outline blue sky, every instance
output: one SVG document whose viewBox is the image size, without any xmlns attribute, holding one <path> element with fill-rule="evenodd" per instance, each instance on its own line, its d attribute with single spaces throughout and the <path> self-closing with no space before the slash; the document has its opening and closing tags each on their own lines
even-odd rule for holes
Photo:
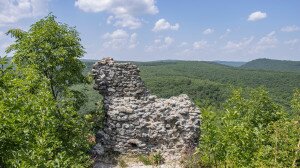
<svg viewBox="0 0 300 168">
<path fill-rule="evenodd" d="M 186 60 L 208 60 L 247 61 L 259 58 L 265 58 L 291 60 L 300 60 L 300 0 L 229 0 L 225 1 L 215 0 L 101 0 L 0 0 L 0 55 L 5 55 L 4 50 L 14 40 L 4 34 L 11 28 L 20 28 L 26 30 L 36 21 L 51 12 L 56 16 L 59 21 L 76 27 L 82 39 L 82 44 L 87 52 L 84 58 L 93 59 L 100 59 L 106 56 L 110 56 L 118 60 L 132 60 L 141 61 L 175 59 Z"/>
</svg>

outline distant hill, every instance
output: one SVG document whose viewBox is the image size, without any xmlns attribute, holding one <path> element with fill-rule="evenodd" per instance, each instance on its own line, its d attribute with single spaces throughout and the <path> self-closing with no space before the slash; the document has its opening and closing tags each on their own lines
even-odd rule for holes
<svg viewBox="0 0 300 168">
<path fill-rule="evenodd" d="M 154 61 L 152 62 L 133 62 L 138 65 L 141 71 L 141 76 L 145 83 L 152 93 L 162 97 L 168 97 L 178 95 L 183 93 L 187 94 L 196 101 L 202 101 L 202 105 L 218 104 L 224 102 L 230 94 L 232 87 L 241 87 L 245 89 L 254 88 L 262 86 L 269 90 L 272 97 L 279 103 L 288 107 L 294 88 L 300 88 L 300 73 L 288 72 L 282 72 L 259 70 L 245 69 L 218 64 L 213 62 L 195 61 Z M 91 71 L 91 67 L 94 62 L 84 62 L 87 66 L 87 71 Z"/>
<path fill-rule="evenodd" d="M 235 67 L 239 67 L 247 63 L 248 62 L 243 62 L 229 61 L 212 61 L 219 64 L 224 65 Z"/>
<path fill-rule="evenodd" d="M 277 60 L 267 59 L 263 58 L 265 59 L 257 59 L 249 62 L 241 66 L 241 68 L 252 69 L 269 70 L 275 71 L 292 72 L 300 72 L 300 61 L 295 61 Z"/>
</svg>

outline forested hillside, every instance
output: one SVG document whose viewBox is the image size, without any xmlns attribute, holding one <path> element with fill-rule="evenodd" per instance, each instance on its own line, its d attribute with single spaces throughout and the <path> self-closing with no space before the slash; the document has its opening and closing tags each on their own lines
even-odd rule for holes
<svg viewBox="0 0 300 168">
<path fill-rule="evenodd" d="M 263 59 L 257 59 L 252 61 L 251 61 L 241 66 L 242 68 L 251 69 L 269 70 L 275 71 L 292 72 L 300 72 L 300 61 L 293 61 L 281 60 Z"/>
<path fill-rule="evenodd" d="M 194 99 L 204 106 L 211 105 L 216 105 L 218 106 L 227 99 L 233 88 L 240 87 L 247 89 L 261 87 L 265 87 L 270 93 L 274 100 L 284 106 L 288 106 L 294 89 L 300 87 L 300 74 L 289 72 L 277 72 L 261 70 L 250 70 L 231 67 L 210 62 L 194 61 L 156 61 L 154 62 L 134 62 L 140 66 L 142 78 L 152 93 L 162 97 L 168 97 L 178 95 L 182 93 L 186 93 Z M 84 61 L 87 66 L 86 73 L 92 67 L 93 61 Z"/>
</svg>

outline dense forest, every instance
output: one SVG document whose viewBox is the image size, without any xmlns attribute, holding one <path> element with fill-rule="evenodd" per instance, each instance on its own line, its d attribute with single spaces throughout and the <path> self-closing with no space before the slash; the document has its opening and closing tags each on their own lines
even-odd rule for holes
<svg viewBox="0 0 300 168">
<path fill-rule="evenodd" d="M 275 71 L 292 72 L 300 72 L 300 61 L 295 61 L 281 60 L 263 59 L 257 59 L 252 61 L 251 61 L 241 66 L 242 68 L 251 69 L 271 70 Z"/>
<path fill-rule="evenodd" d="M 15 42 L 8 47 L 6 52 L 14 54 L 11 61 L 5 57 L 0 57 L 0 167 L 92 167 L 94 157 L 90 151 L 95 142 L 95 134 L 102 126 L 104 116 L 101 95 L 92 89 L 93 81 L 90 73 L 92 65 L 96 61 L 80 60 L 85 54 L 79 35 L 76 29 L 65 24 L 57 22 L 55 17 L 51 14 L 32 25 L 27 32 L 20 29 L 10 29 L 7 34 L 14 38 Z M 252 70 L 221 65 L 213 62 L 189 61 L 158 61 L 154 62 L 134 62 L 139 65 L 143 80 L 152 93 L 162 97 L 169 97 L 184 93 L 188 94 L 202 111 L 201 122 L 201 135 L 198 148 L 187 154 L 181 160 L 182 166 L 191 168 L 198 167 L 296 167 L 300 165 L 300 121 L 300 73 L 263 70 Z"/>
<path fill-rule="evenodd" d="M 204 106 L 214 105 L 218 106 L 224 102 L 235 88 L 245 88 L 246 90 L 251 88 L 264 87 L 270 92 L 270 96 L 277 102 L 282 105 L 288 107 L 292 97 L 293 90 L 300 87 L 300 73 L 268 71 L 262 70 L 250 70 L 220 65 L 212 62 L 192 61 L 157 61 L 153 62 L 133 62 L 139 66 L 142 78 L 152 93 L 165 98 L 185 93 Z M 84 60 L 87 67 L 86 72 L 87 74 L 94 61 Z"/>
</svg>

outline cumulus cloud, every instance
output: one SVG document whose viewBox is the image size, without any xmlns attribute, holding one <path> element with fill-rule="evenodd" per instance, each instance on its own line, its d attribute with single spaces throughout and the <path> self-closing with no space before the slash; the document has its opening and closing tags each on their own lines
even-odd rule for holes
<svg viewBox="0 0 300 168">
<path fill-rule="evenodd" d="M 111 33 L 107 33 L 103 35 L 103 39 L 106 41 L 103 43 L 103 47 L 105 48 L 120 49 L 124 49 L 128 48 L 131 49 L 136 47 L 138 43 L 137 40 L 137 34 L 135 33 L 133 33 L 130 35 L 125 31 L 121 29 L 118 29 Z"/>
<path fill-rule="evenodd" d="M 138 44 L 137 39 L 137 33 L 134 33 L 130 35 L 129 46 L 130 49 L 136 48 L 137 44 Z"/>
<path fill-rule="evenodd" d="M 252 42 L 253 42 L 254 38 L 255 37 L 251 37 L 249 38 L 245 38 L 238 42 L 228 41 L 224 48 L 226 50 L 232 52 L 243 50 L 244 50 L 249 47 Z"/>
<path fill-rule="evenodd" d="M 184 47 L 188 45 L 188 43 L 186 42 L 181 42 L 179 46 L 180 47 Z"/>
<path fill-rule="evenodd" d="M 155 39 L 152 45 L 150 45 L 146 46 L 146 51 L 149 52 L 155 51 L 158 50 L 167 49 L 173 44 L 175 40 L 172 38 L 168 36 L 166 37 L 162 37 Z"/>
<path fill-rule="evenodd" d="M 200 40 L 202 41 L 197 41 L 193 43 L 193 49 L 204 49 L 208 47 L 208 42 L 204 40 Z"/>
<path fill-rule="evenodd" d="M 258 53 L 267 49 L 274 48 L 276 47 L 279 41 L 278 40 L 276 36 L 276 32 L 274 31 L 273 31 L 262 37 L 257 41 L 254 41 L 254 37 L 246 38 L 242 39 L 242 40 L 237 42 L 229 41 L 227 43 L 223 49 L 229 52 L 234 52 L 241 51 L 245 53 L 250 53 L 254 54 Z"/>
<path fill-rule="evenodd" d="M 117 27 L 123 27 L 123 28 L 127 27 L 131 29 L 136 29 L 140 27 L 141 27 L 142 23 L 141 23 L 140 19 L 137 18 L 131 15 L 123 14 L 122 15 L 110 16 L 108 17 L 107 22 L 108 24 L 112 24 Z"/>
<path fill-rule="evenodd" d="M 173 25 L 172 25 L 167 21 L 164 19 L 159 19 L 155 24 L 154 29 L 153 27 L 152 31 L 156 32 L 164 30 L 178 30 L 179 28 L 179 24 L 177 23 Z"/>
<path fill-rule="evenodd" d="M 257 43 L 255 50 L 256 51 L 258 52 L 259 51 L 267 49 L 276 47 L 276 46 L 278 42 L 278 40 L 275 35 L 276 33 L 277 32 L 273 31 L 271 32 L 265 36 L 260 39 Z"/>
<path fill-rule="evenodd" d="M 223 39 L 231 33 L 231 29 L 226 29 L 226 32 L 222 35 L 219 37 L 219 39 Z"/>
<path fill-rule="evenodd" d="M 85 12 L 95 12 L 93 13 L 102 12 L 106 12 L 112 15 L 108 17 L 107 22 L 109 24 L 113 24 L 114 26 L 121 27 L 127 27 L 131 29 L 135 29 L 139 28 L 142 24 L 141 19 L 137 16 L 145 14 L 149 14 L 153 15 L 158 13 L 158 9 L 156 5 L 155 4 L 155 0 L 125 0 L 127 1 L 121 0 L 77 0 L 74 5 Z"/>
<path fill-rule="evenodd" d="M 167 47 L 171 45 L 174 41 L 174 39 L 170 37 L 165 37 L 164 39 L 164 43 Z"/>
<path fill-rule="evenodd" d="M 214 29 L 209 28 L 205 30 L 202 32 L 205 36 L 206 35 L 214 33 Z"/>
<path fill-rule="evenodd" d="M 44 14 L 47 13 L 47 9 L 48 1 L 50 0 L 0 0 L 0 26 L 4 26 L 8 24 L 14 23 L 22 19 L 27 18 L 31 18 L 39 16 Z"/>
<path fill-rule="evenodd" d="M 288 26 L 281 28 L 281 31 L 286 32 L 295 32 L 300 30 L 300 28 L 294 25 L 290 26 Z"/>
<path fill-rule="evenodd" d="M 264 19 L 268 16 L 267 15 L 265 12 L 258 11 L 251 13 L 248 17 L 248 21 L 256 21 Z"/>
</svg>

